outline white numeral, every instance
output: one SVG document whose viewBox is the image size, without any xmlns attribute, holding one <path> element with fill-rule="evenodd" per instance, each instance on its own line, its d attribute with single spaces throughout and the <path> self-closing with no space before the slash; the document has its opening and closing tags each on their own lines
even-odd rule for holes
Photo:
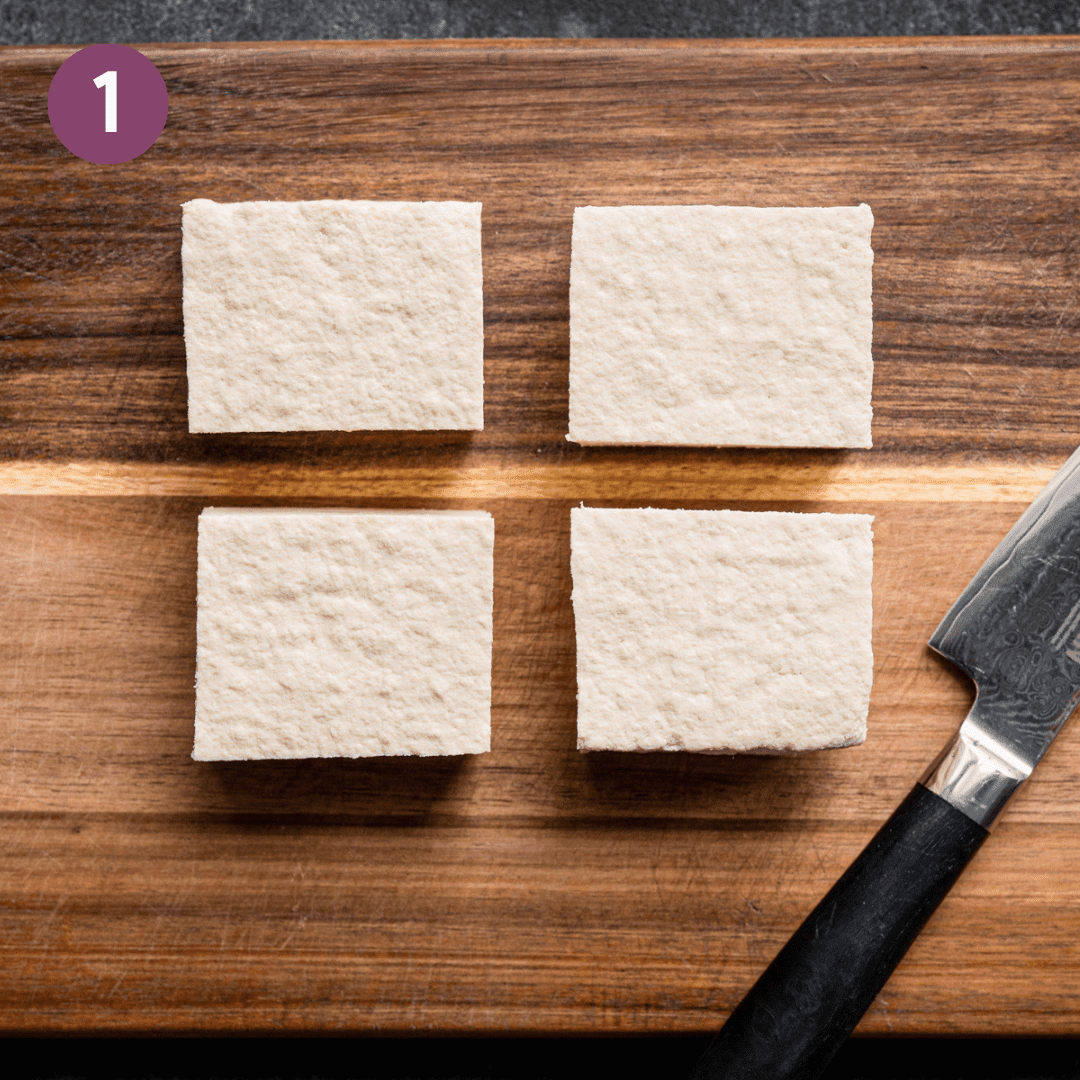
<svg viewBox="0 0 1080 1080">
<path fill-rule="evenodd" d="M 94 79 L 95 86 L 99 88 L 105 86 L 105 131 L 115 133 L 117 129 L 117 74 L 115 70 L 105 72 Z"/>
</svg>

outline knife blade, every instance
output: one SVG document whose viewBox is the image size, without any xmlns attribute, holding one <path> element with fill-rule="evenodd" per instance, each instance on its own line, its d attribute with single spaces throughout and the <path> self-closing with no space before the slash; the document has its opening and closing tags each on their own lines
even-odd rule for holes
<svg viewBox="0 0 1080 1080">
<path fill-rule="evenodd" d="M 819 1076 L 868 1008 L 925 923 L 989 834 L 987 829 L 1022 782 L 1026 780 L 1080 700 L 1080 449 L 1076 450 L 1018 520 L 946 614 L 928 644 L 968 674 L 976 684 L 976 700 L 958 730 L 899 807 L 811 913 L 736 1008 L 695 1069 L 692 1080 L 811 1080 Z"/>
</svg>

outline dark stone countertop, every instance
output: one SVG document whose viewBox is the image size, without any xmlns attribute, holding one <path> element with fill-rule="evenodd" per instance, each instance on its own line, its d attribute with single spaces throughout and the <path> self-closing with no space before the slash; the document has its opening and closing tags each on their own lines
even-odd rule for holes
<svg viewBox="0 0 1080 1080">
<path fill-rule="evenodd" d="M 1068 0 L 779 0 L 687 0 L 659 4 L 653 0 L 535 0 L 529 3 L 486 0 L 313 0 L 303 4 L 287 0 L 93 0 L 81 4 L 58 0 L 0 3 L 0 45 L 199 41 L 544 37 L 707 37 L 712 38 L 1031 34 L 1080 33 L 1080 3 Z"/>
</svg>

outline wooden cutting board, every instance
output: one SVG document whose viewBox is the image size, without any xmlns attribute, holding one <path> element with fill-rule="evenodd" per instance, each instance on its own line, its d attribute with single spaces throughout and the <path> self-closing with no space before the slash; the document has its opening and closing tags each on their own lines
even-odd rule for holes
<svg viewBox="0 0 1080 1080">
<path fill-rule="evenodd" d="M 964 715 L 971 690 L 924 645 L 951 601 L 1080 438 L 1080 41 L 1060 39 L 733 43 L 565 42 L 302 44 L 145 47 L 170 89 L 170 121 L 156 146 L 129 165 L 97 167 L 74 158 L 52 136 L 45 105 L 51 76 L 71 49 L 23 48 L 1 51 L 0 298 L 0 1026 L 8 1032 L 444 1032 L 637 1033 L 714 1031 L 797 924 L 901 799 Z M 196 515 L 208 504 L 486 508 L 496 518 L 493 752 L 466 759 L 192 763 Z M 827 205 L 865 202 L 874 208 L 874 450 L 849 452 L 583 448 L 567 443 L 568 293 L 572 208 L 585 204 L 672 203 Z M 596 504 L 874 513 L 875 679 L 866 745 L 787 760 L 575 751 L 575 655 L 569 569 L 569 506 Z M 196 196 L 220 200 L 349 198 L 482 200 L 486 343 L 486 429 L 481 433 L 188 435 L 181 309 L 180 203 Z M 1080 730 L 1062 735 L 863 1020 L 864 1034 L 1080 1034 Z"/>
</svg>

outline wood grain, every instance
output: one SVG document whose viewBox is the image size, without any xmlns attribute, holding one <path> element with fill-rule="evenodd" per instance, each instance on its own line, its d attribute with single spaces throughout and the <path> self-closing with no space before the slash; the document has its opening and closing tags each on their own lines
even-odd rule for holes
<svg viewBox="0 0 1080 1080">
<path fill-rule="evenodd" d="M 5 96 L 0 218 L 0 1028 L 16 1033 L 705 1032 L 717 1027 L 776 950 L 909 788 L 966 711 L 971 689 L 924 644 L 951 601 L 1080 438 L 1080 112 L 1080 41 L 1061 39 L 811 43 L 424 43 L 145 47 L 170 88 L 170 120 L 156 147 L 132 164 L 98 168 L 67 155 L 47 124 L 47 85 L 67 51 L 37 47 L 0 51 Z M 192 763 L 196 515 L 209 503 L 484 508 L 496 517 L 493 752 L 473 759 Z M 569 225 L 575 205 L 616 203 L 849 204 L 861 200 L 875 209 L 874 450 L 845 452 L 584 448 L 567 443 Z M 875 679 L 866 745 L 791 759 L 576 753 L 575 663 L 569 568 L 569 507 L 589 503 L 874 513 Z M 485 428 L 481 433 L 187 434 L 178 204 L 191 197 L 473 199 L 484 202 Z M 862 1022 L 862 1033 L 1080 1035 L 1080 742 L 1067 728 Z"/>
</svg>

